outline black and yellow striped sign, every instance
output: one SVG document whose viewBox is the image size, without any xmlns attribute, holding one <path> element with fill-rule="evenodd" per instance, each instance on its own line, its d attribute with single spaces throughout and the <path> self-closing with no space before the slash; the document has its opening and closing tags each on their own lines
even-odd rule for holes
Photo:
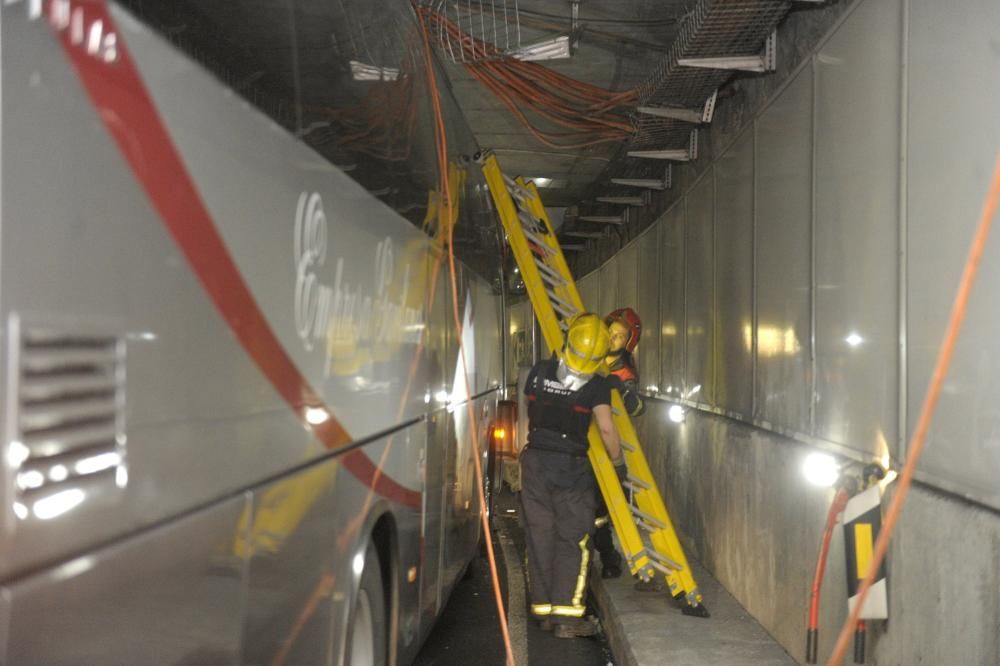
<svg viewBox="0 0 1000 666">
<path fill-rule="evenodd" d="M 844 534 L 849 611 L 853 609 L 860 584 L 867 572 L 872 560 L 874 544 L 881 528 L 881 499 L 880 488 L 875 485 L 851 498 L 844 509 Z M 888 615 L 885 564 L 883 560 L 867 598 L 860 618 L 866 620 L 887 619 Z"/>
</svg>

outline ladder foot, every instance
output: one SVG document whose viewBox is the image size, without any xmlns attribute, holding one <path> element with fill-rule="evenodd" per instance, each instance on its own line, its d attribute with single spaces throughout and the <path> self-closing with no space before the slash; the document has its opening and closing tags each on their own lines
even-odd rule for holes
<svg viewBox="0 0 1000 666">
<path fill-rule="evenodd" d="M 704 618 L 709 618 L 710 614 L 707 608 L 702 603 L 694 606 L 688 605 L 684 605 L 682 608 L 682 614 L 690 616 Z"/>
</svg>

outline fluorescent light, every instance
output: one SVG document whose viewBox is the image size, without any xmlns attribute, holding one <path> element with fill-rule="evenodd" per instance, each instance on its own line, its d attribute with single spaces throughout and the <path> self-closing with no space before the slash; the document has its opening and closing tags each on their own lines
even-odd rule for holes
<svg viewBox="0 0 1000 666">
<path fill-rule="evenodd" d="M 553 179 L 549 178 L 540 177 L 538 178 L 532 178 L 531 180 L 536 186 L 540 188 L 542 187 L 546 187 L 550 185 Z"/>
<path fill-rule="evenodd" d="M 559 59 L 572 57 L 569 38 L 567 34 L 558 37 L 546 40 L 513 51 L 509 54 L 515 58 L 524 61 L 535 61 Z"/>
<path fill-rule="evenodd" d="M 803 472 L 809 482 L 822 487 L 830 487 L 835 483 L 839 477 L 839 468 L 834 458 L 828 454 L 820 453 L 811 453 L 805 460 L 803 466 Z"/>
<path fill-rule="evenodd" d="M 359 81 L 396 81 L 400 72 L 397 68 L 380 67 L 352 60 L 350 64 L 353 79 Z"/>
</svg>

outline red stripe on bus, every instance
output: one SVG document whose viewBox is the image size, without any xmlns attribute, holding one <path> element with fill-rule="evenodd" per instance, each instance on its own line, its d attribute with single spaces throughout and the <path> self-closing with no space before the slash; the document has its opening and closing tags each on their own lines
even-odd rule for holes
<svg viewBox="0 0 1000 666">
<path fill-rule="evenodd" d="M 104 34 L 116 33 L 116 61 L 109 63 L 87 51 L 89 39 L 74 44 L 72 27 L 56 33 L 94 105 L 98 115 L 185 256 L 211 300 L 257 367 L 302 421 L 329 450 L 336 450 L 350 443 L 352 439 L 296 367 L 266 321 L 207 210 L 146 89 L 107 8 L 106 0 L 81 0 L 74 4 L 74 11 L 82 11 L 82 25 L 93 26 L 99 21 Z M 355 450 L 338 459 L 349 472 L 383 496 L 408 507 L 420 508 L 422 494 L 403 486 L 383 473 L 363 452 Z M 304 421 L 306 408 L 325 408 L 331 416 L 324 424 L 312 425 Z"/>
</svg>

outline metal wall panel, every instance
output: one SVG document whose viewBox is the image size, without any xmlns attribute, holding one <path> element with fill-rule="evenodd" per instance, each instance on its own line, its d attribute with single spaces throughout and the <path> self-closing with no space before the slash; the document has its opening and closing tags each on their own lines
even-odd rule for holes
<svg viewBox="0 0 1000 666">
<path fill-rule="evenodd" d="M 718 406 L 734 414 L 750 418 L 752 406 L 753 376 L 752 341 L 753 337 L 753 214 L 754 140 L 753 131 L 750 127 L 717 161 L 715 166 L 716 208 L 715 247 L 716 320 L 715 353 L 716 364 L 715 395 Z"/>
<path fill-rule="evenodd" d="M 907 270 L 908 434 L 917 420 L 987 187 L 1000 140 L 1000 85 L 996 40 L 1000 17 L 1000 4 L 986 0 L 969 3 L 963 12 L 934 0 L 912 0 L 910 9 Z M 995 405 L 1000 391 L 1000 354 L 996 341 L 1000 323 L 1000 308 L 992 287 L 1000 282 L 1000 239 L 994 231 L 987 246 L 963 328 L 921 462 L 921 474 L 1000 507 L 1000 442 L 1000 414 Z M 941 48 L 944 35 L 952 44 L 961 48 Z"/>
<path fill-rule="evenodd" d="M 756 127 L 756 238 L 757 360 L 755 418 L 795 432 L 810 432 L 810 355 L 811 333 L 810 300 L 811 291 L 812 119 L 813 74 L 806 68 L 759 117 Z"/>
<path fill-rule="evenodd" d="M 634 353 L 640 376 L 640 390 L 654 393 L 660 391 L 660 338 L 657 332 L 659 317 L 660 263 L 660 232 L 663 222 L 658 222 L 645 231 L 636 241 L 639 250 L 638 259 L 638 281 L 637 298 L 635 307 L 643 324 L 643 330 L 639 345 Z"/>
<path fill-rule="evenodd" d="M 577 287 L 579 291 L 584 309 L 590 309 L 597 308 L 600 302 L 600 275 L 599 271 L 593 271 L 583 278 L 577 281 Z"/>
<path fill-rule="evenodd" d="M 816 435 L 855 449 L 879 454 L 896 439 L 898 382 L 898 264 L 898 181 L 901 0 L 862 2 L 816 56 L 816 277 Z"/>
<path fill-rule="evenodd" d="M 636 308 L 637 296 L 638 262 L 639 249 L 637 242 L 633 241 L 620 252 L 617 257 L 618 263 L 618 298 L 614 306 L 610 309 L 599 313 L 603 316 L 618 308 L 627 307 Z"/>
<path fill-rule="evenodd" d="M 694 185 L 686 197 L 687 215 L 685 226 L 685 297 L 686 309 L 684 376 L 684 386 L 685 398 L 700 403 L 715 405 L 713 344 L 716 313 L 714 306 L 714 250 L 713 245 L 714 231 L 714 171 L 710 168 L 698 183 Z"/>
<path fill-rule="evenodd" d="M 684 250 L 686 210 L 682 199 L 665 213 L 657 224 L 660 228 L 660 315 L 659 326 L 661 365 L 661 391 L 668 397 L 680 398 L 684 380 L 684 348 L 685 310 L 684 305 L 685 283 L 685 255 Z"/>
<path fill-rule="evenodd" d="M 600 298 L 599 307 L 595 312 L 602 313 L 606 313 L 611 311 L 616 308 L 619 302 L 618 287 L 618 272 L 619 254 L 612 258 L 600 270 Z"/>
</svg>

